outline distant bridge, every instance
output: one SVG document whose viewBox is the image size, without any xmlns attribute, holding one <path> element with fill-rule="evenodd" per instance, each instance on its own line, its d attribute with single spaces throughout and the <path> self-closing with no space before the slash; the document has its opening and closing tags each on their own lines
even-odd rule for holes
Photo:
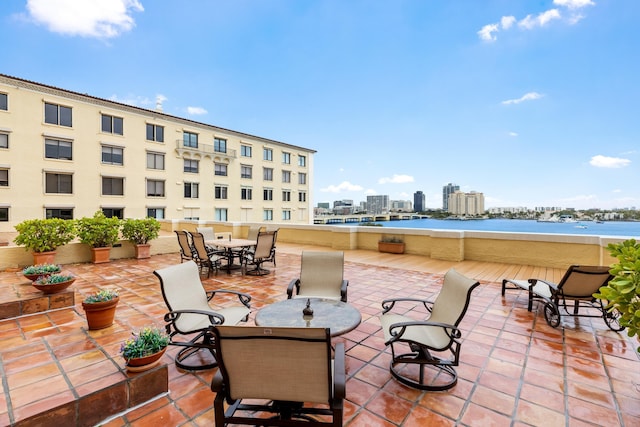
<svg viewBox="0 0 640 427">
<path fill-rule="evenodd" d="M 314 224 L 331 224 L 358 223 L 369 222 L 405 220 L 429 218 L 429 216 L 412 213 L 390 213 L 388 214 L 365 214 L 343 215 L 331 215 L 314 217 Z"/>
</svg>

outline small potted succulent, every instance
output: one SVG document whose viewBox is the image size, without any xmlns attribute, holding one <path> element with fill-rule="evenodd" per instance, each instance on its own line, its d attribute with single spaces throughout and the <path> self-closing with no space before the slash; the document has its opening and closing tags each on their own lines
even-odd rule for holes
<svg viewBox="0 0 640 427">
<path fill-rule="evenodd" d="M 22 274 L 29 280 L 33 281 L 43 276 L 48 276 L 52 274 L 59 273 L 61 269 L 60 265 L 52 264 L 39 264 L 26 267 L 22 270 Z"/>
<path fill-rule="evenodd" d="M 58 247 L 65 245 L 75 238 L 75 223 L 71 220 L 65 220 L 57 218 L 49 218 L 47 219 L 38 219 L 26 220 L 16 225 L 15 228 L 19 235 L 13 241 L 18 245 L 24 245 L 25 249 L 33 251 L 34 260 L 34 264 L 54 263 L 55 257 L 55 252 Z"/>
<path fill-rule="evenodd" d="M 114 320 L 116 308 L 119 301 L 119 294 L 118 290 L 112 289 L 102 289 L 84 298 L 82 305 L 86 315 L 89 330 L 94 330 L 106 328 L 112 325 Z"/>
<path fill-rule="evenodd" d="M 145 327 L 137 332 L 132 332 L 132 337 L 128 339 L 121 344 L 121 353 L 126 362 L 127 370 L 134 372 L 150 369 L 157 364 L 164 353 L 170 341 L 169 336 L 162 329 L 155 327 Z"/>
<path fill-rule="evenodd" d="M 155 218 L 148 217 L 144 219 L 125 219 L 122 225 L 122 236 L 126 239 L 130 241 L 135 245 L 136 255 L 137 259 L 150 258 L 150 246 L 148 242 L 158 237 L 161 225 Z"/>
<path fill-rule="evenodd" d="M 115 217 L 108 218 L 100 209 L 94 213 L 93 217 L 85 217 L 78 219 L 76 224 L 78 237 L 82 243 L 89 245 L 92 249 L 93 263 L 104 263 L 109 261 L 109 257 L 110 249 L 118 240 L 121 221 L 119 218 Z"/>
<path fill-rule="evenodd" d="M 55 274 L 44 276 L 40 276 L 37 280 L 33 281 L 32 285 L 37 289 L 41 291 L 46 294 L 50 294 L 59 292 L 65 289 L 69 286 L 75 281 L 75 277 L 71 275 Z"/>
</svg>

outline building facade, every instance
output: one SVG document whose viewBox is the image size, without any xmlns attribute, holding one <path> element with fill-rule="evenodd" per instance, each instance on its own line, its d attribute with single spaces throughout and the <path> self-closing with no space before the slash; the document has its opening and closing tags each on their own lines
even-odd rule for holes
<svg viewBox="0 0 640 427">
<path fill-rule="evenodd" d="M 149 216 L 154 218 L 309 224 L 312 220 L 313 150 L 181 118 L 156 110 L 148 110 L 0 74 L 0 231 L 13 231 L 15 225 L 26 219 L 56 217 L 72 219 L 92 215 L 97 210 L 123 218 L 139 218 Z"/>
<path fill-rule="evenodd" d="M 485 213 L 484 204 L 484 197 L 483 193 L 474 192 L 466 193 L 460 191 L 456 191 L 448 197 L 448 212 L 454 215 L 467 216 L 481 215 Z"/>
<path fill-rule="evenodd" d="M 380 214 L 389 212 L 389 195 L 373 195 L 371 196 L 367 196 L 366 208 L 366 212 L 370 214 Z"/>
<path fill-rule="evenodd" d="M 413 204 L 415 212 L 424 212 L 426 209 L 426 198 L 425 194 L 421 191 L 416 191 L 414 194 L 414 200 Z"/>
<path fill-rule="evenodd" d="M 459 191 L 459 186 L 451 183 L 446 184 L 448 185 L 443 186 L 442 197 L 443 207 L 443 211 L 448 212 L 450 212 L 449 207 L 449 196 L 457 191 Z"/>
</svg>

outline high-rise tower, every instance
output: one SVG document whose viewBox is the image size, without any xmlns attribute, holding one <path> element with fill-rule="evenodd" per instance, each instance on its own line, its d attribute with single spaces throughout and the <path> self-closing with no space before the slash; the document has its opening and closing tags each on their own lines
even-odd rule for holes
<svg viewBox="0 0 640 427">
<path fill-rule="evenodd" d="M 443 211 L 449 212 L 448 200 L 449 202 L 449 195 L 454 193 L 455 191 L 459 191 L 459 186 L 451 183 L 446 184 L 448 185 L 443 186 Z"/>
<path fill-rule="evenodd" d="M 421 191 L 416 191 L 414 194 L 414 211 L 417 212 L 422 212 L 426 210 L 426 198 L 423 192 Z"/>
</svg>

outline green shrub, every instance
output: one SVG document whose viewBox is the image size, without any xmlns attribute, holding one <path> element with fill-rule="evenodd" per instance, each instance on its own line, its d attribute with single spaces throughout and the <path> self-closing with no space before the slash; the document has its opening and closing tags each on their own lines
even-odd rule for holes
<svg viewBox="0 0 640 427">
<path fill-rule="evenodd" d="M 122 234 L 124 238 L 136 244 L 147 244 L 149 240 L 152 240 L 158 237 L 160 228 L 160 223 L 154 218 L 149 217 L 144 219 L 127 219 L 123 222 L 122 229 Z"/>
<path fill-rule="evenodd" d="M 124 359 L 128 360 L 134 358 L 144 357 L 156 353 L 166 347 L 169 342 L 169 337 L 165 332 L 158 328 L 154 327 L 145 327 L 137 333 L 133 332 L 131 338 L 122 343 L 121 348 L 121 352 Z"/>
<path fill-rule="evenodd" d="M 118 241 L 121 220 L 116 217 L 107 218 L 101 210 L 97 210 L 92 218 L 85 217 L 77 220 L 77 233 L 80 241 L 94 248 L 103 247 L 110 247 Z"/>
<path fill-rule="evenodd" d="M 54 251 L 59 247 L 68 243 L 75 238 L 75 224 L 73 220 L 65 220 L 57 218 L 51 218 L 47 219 L 39 219 L 25 220 L 14 227 L 19 234 L 13 241 L 18 245 L 24 245 L 26 250 L 31 250 L 37 253 Z"/>
</svg>

